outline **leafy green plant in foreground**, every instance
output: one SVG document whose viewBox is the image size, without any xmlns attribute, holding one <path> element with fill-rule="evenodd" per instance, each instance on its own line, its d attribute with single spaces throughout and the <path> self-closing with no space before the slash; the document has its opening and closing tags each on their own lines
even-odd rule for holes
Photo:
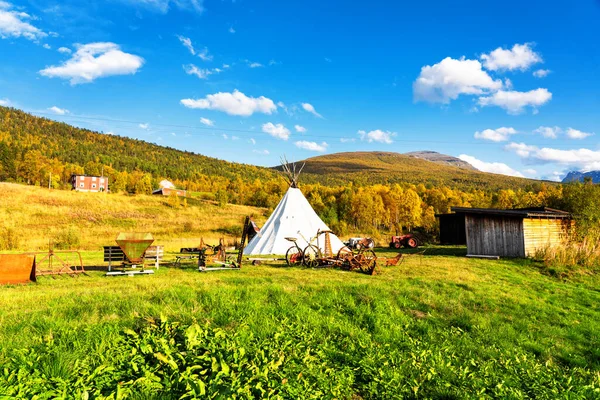
<svg viewBox="0 0 600 400">
<path fill-rule="evenodd" d="M 283 321 L 278 332 L 270 337 L 260 337 L 243 325 L 232 331 L 196 323 L 184 324 L 148 319 L 134 329 L 126 329 L 108 351 L 66 364 L 60 360 L 60 352 L 54 345 L 54 338 L 50 338 L 31 348 L 18 351 L 2 362 L 3 366 L 0 376 L 0 394 L 20 398 L 96 398 L 100 399 L 155 398 L 355 398 L 459 398 L 471 397 L 555 399 L 559 398 L 597 398 L 600 394 L 600 375 L 584 368 L 565 368 L 549 361 L 544 363 L 521 350 L 489 349 L 489 357 L 463 358 L 456 344 L 469 333 L 454 327 L 442 331 L 442 346 L 434 347 L 407 332 L 398 344 L 378 343 L 368 335 L 360 336 L 347 335 L 333 330 L 323 335 L 301 324 Z"/>
</svg>

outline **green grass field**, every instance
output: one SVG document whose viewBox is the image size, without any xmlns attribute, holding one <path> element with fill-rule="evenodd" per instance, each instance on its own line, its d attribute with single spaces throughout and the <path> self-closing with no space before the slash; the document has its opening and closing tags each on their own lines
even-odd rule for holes
<svg viewBox="0 0 600 400">
<path fill-rule="evenodd" d="M 280 264 L 245 266 L 240 270 L 200 273 L 193 269 L 161 268 L 154 276 L 106 277 L 99 270 L 77 278 L 40 278 L 37 284 L 0 287 L 0 394 L 10 398 L 116 398 L 151 399 L 184 398 L 320 398 L 355 399 L 423 398 L 446 399 L 470 398 L 553 399 L 600 398 L 600 277 L 576 274 L 567 282 L 547 275 L 533 262 L 521 260 L 498 261 L 466 259 L 462 248 L 428 247 L 425 257 L 409 256 L 401 266 L 382 268 L 375 277 L 341 270 L 288 268 Z M 85 259 L 96 260 L 99 254 L 90 252 Z M 380 256 L 394 256 L 393 252 L 379 251 Z"/>
</svg>

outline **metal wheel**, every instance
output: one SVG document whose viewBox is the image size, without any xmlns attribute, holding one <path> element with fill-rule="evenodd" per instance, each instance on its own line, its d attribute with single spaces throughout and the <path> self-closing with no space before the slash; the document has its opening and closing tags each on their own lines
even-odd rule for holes
<svg viewBox="0 0 600 400">
<path fill-rule="evenodd" d="M 286 262 L 288 266 L 296 266 L 302 264 L 303 258 L 303 253 L 295 246 L 291 246 L 287 251 L 285 256 Z"/>
<path fill-rule="evenodd" d="M 343 246 L 338 252 L 337 257 L 339 259 L 344 259 L 348 257 L 353 255 L 353 251 L 347 246 Z"/>
<path fill-rule="evenodd" d="M 377 263 L 377 256 L 373 250 L 366 250 L 361 254 L 363 258 L 362 258 L 360 267 L 361 271 L 370 275 L 374 274 Z"/>
<path fill-rule="evenodd" d="M 338 252 L 336 258 L 336 260 L 334 265 L 343 269 L 350 269 L 349 259 L 350 261 L 354 256 L 354 254 L 351 248 L 347 246 L 343 246 Z"/>
<path fill-rule="evenodd" d="M 408 248 L 414 248 L 418 247 L 418 242 L 416 238 L 412 237 L 406 240 L 406 242 L 405 246 Z"/>
<path fill-rule="evenodd" d="M 304 266 L 311 268 L 315 268 L 319 266 L 319 259 L 318 261 L 319 254 L 319 250 L 316 246 L 312 245 L 308 245 L 303 252 L 302 262 Z"/>
<path fill-rule="evenodd" d="M 394 248 L 399 249 L 401 247 L 401 243 L 399 242 L 394 242 Z"/>
</svg>

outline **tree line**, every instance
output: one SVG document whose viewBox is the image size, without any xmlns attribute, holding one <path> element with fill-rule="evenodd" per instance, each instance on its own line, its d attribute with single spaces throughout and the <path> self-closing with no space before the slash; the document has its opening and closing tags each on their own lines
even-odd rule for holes
<svg viewBox="0 0 600 400">
<path fill-rule="evenodd" d="M 216 201 L 221 205 L 229 203 L 274 209 L 289 186 L 276 171 L 265 168 L 229 162 L 132 139 L 101 134 L 42 118 L 35 117 L 15 109 L 0 107 L 0 180 L 52 187 L 58 189 L 70 189 L 70 174 L 104 175 L 109 177 L 109 191 L 136 194 L 150 194 L 162 179 L 169 179 L 178 187 L 185 189 L 193 196 Z M 573 212 L 590 226 L 598 223 L 600 211 L 600 193 L 597 185 L 588 182 L 581 184 L 557 185 L 537 182 L 526 187 L 501 189 L 435 184 L 393 183 L 367 184 L 368 179 L 361 183 L 340 183 L 336 181 L 315 182 L 315 175 L 301 188 L 314 209 L 331 228 L 343 235 L 351 231 L 374 232 L 399 232 L 417 229 L 433 234 L 437 228 L 435 214 L 449 212 L 452 206 L 471 207 L 517 208 L 547 206 Z"/>
</svg>

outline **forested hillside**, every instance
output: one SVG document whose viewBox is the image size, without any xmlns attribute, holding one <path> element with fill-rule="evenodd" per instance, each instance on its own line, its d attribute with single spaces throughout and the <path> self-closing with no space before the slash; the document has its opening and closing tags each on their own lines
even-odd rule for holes
<svg viewBox="0 0 600 400">
<path fill-rule="evenodd" d="M 244 164 L 232 163 L 201 155 L 169 148 L 138 140 L 117 136 L 101 134 L 43 118 L 36 117 L 16 109 L 0 107 L 0 181 L 10 180 L 33 184 L 47 185 L 51 173 L 55 185 L 66 184 L 71 173 L 83 173 L 91 175 L 99 175 L 104 167 L 104 173 L 111 178 L 111 191 L 145 192 L 159 180 L 165 178 L 173 180 L 180 185 L 192 190 L 199 189 L 202 184 L 214 180 L 228 181 L 240 178 L 251 183 L 254 179 L 267 180 L 272 179 L 277 175 L 269 169 Z"/>
<path fill-rule="evenodd" d="M 297 163 L 305 163 L 304 172 L 308 174 L 310 181 L 331 184 L 339 184 L 343 181 L 351 181 L 359 185 L 378 183 L 384 184 L 403 183 L 421 184 L 437 186 L 447 186 L 463 189 L 503 189 L 508 188 L 539 189 L 541 181 L 481 172 L 473 168 L 463 168 L 427 160 L 413 156 L 390 152 L 353 152 L 329 154 L 310 158 Z"/>
<path fill-rule="evenodd" d="M 590 210 L 589 221 L 597 221 L 594 204 L 584 202 L 592 197 L 586 191 L 598 189 L 589 185 L 572 185 L 565 187 L 557 184 L 491 174 L 439 164 L 413 157 L 392 153 L 334 153 L 308 160 L 300 183 L 303 192 L 315 210 L 330 227 L 340 234 L 358 231 L 378 235 L 382 232 L 418 229 L 436 235 L 436 213 L 447 213 L 452 206 L 513 208 L 543 205 L 583 214 Z M 52 186 L 57 189 L 69 189 L 68 179 L 71 173 L 100 174 L 102 170 L 109 177 L 111 193 L 149 194 L 161 179 L 169 179 L 193 195 L 216 201 L 221 208 L 230 203 L 274 209 L 289 186 L 278 172 L 271 169 L 229 162 L 122 137 L 101 134 L 30 115 L 21 111 L 0 106 L 0 180 L 47 186 L 52 175 Z M 0 229 L 8 229 L 6 225 L 0 224 Z"/>
</svg>

